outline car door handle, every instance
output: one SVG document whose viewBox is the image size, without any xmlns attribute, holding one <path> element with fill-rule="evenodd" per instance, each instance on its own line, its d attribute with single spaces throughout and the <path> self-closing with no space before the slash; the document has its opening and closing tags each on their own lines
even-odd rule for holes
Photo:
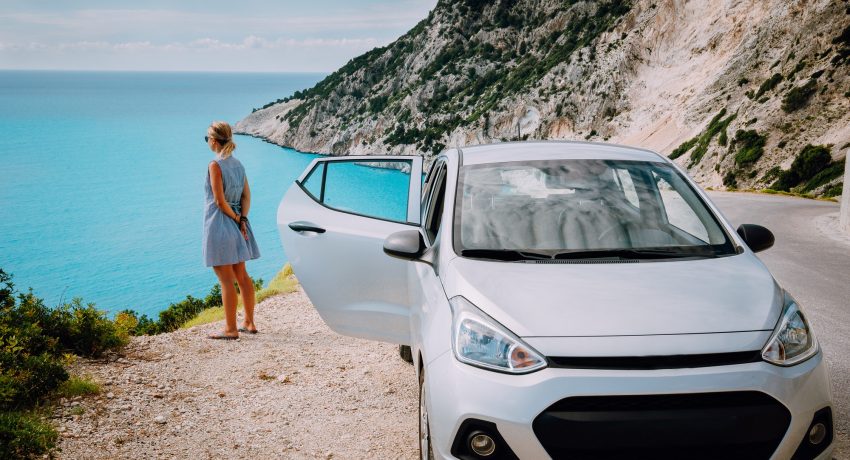
<svg viewBox="0 0 850 460">
<path fill-rule="evenodd" d="M 307 232 L 324 233 L 326 230 L 313 224 L 306 222 L 299 221 L 288 224 L 289 228 L 296 232 Z"/>
</svg>

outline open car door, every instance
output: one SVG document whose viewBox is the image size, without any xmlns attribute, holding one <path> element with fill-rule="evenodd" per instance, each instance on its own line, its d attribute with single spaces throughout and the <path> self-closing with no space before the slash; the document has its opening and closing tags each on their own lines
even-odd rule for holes
<svg viewBox="0 0 850 460">
<path fill-rule="evenodd" d="M 278 208 L 277 221 L 284 250 L 300 283 L 321 317 L 330 328 L 341 334 L 399 344 L 410 344 L 408 279 L 408 262 L 386 255 L 383 251 L 384 239 L 394 232 L 418 228 L 420 216 L 420 201 L 422 182 L 422 158 L 417 156 L 348 156 L 314 160 L 286 193 Z"/>
</svg>

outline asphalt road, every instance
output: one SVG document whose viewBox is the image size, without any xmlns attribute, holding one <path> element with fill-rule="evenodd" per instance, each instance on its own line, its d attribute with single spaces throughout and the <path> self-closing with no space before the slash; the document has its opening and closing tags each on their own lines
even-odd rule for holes
<svg viewBox="0 0 850 460">
<path fill-rule="evenodd" d="M 835 413 L 837 450 L 833 456 L 837 459 L 850 458 L 850 237 L 842 240 L 834 233 L 827 235 L 821 222 L 838 213 L 839 205 L 835 203 L 772 195 L 741 193 L 710 192 L 710 197 L 734 226 L 744 223 L 762 224 L 774 233 L 776 240 L 774 247 L 758 254 L 780 284 L 798 300 L 807 314 L 825 355 L 831 375 Z M 838 232 L 838 228 L 832 227 L 833 232 Z"/>
</svg>

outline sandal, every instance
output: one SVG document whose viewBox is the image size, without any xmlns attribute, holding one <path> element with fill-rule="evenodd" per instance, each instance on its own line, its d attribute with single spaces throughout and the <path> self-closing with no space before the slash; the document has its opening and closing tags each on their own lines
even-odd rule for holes
<svg viewBox="0 0 850 460">
<path fill-rule="evenodd" d="M 258 330 L 257 329 L 251 330 L 248 329 L 243 327 L 241 327 L 237 330 L 241 333 L 257 334 L 258 332 Z"/>
<path fill-rule="evenodd" d="M 227 335 L 223 332 L 220 331 L 218 332 L 207 335 L 208 340 L 209 339 L 218 340 L 238 340 L 240 336 L 231 336 Z"/>
</svg>

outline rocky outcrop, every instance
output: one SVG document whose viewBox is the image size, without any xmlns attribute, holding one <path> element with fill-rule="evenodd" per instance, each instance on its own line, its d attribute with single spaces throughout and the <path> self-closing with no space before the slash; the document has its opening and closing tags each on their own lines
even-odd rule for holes
<svg viewBox="0 0 850 460">
<path fill-rule="evenodd" d="M 761 188 L 775 186 L 807 145 L 823 145 L 831 159 L 816 182 L 807 177 L 784 187 L 821 194 L 839 190 L 841 164 L 850 141 L 850 5 L 840 0 L 749 0 L 727 1 L 639 0 L 634 1 L 474 0 L 441 0 L 428 17 L 394 43 L 357 57 L 313 87 L 259 109 L 235 125 L 237 131 L 301 150 L 333 154 L 435 154 L 446 147 L 522 139 L 587 139 L 641 146 L 673 155 L 703 186 Z"/>
</svg>

